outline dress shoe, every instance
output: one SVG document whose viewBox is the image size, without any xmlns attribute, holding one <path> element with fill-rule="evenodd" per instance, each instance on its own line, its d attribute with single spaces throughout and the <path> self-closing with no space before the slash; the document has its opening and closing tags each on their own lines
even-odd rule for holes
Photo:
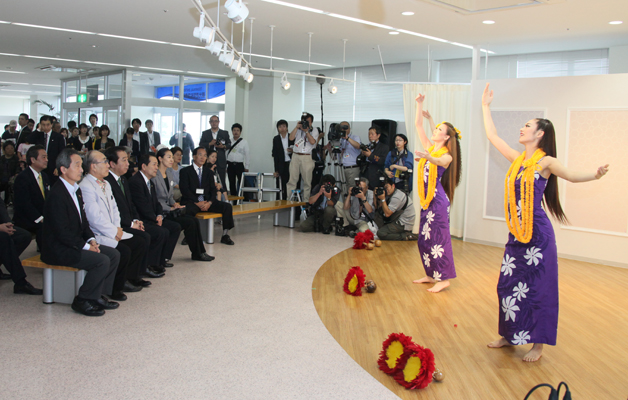
<svg viewBox="0 0 628 400">
<path fill-rule="evenodd" d="M 184 238 L 181 243 L 181 245 L 185 246 L 186 245 L 188 244 L 186 238 Z"/>
<path fill-rule="evenodd" d="M 215 259 L 215 257 L 211 256 L 206 253 L 203 253 L 199 255 L 194 255 L 192 256 L 192 260 L 199 261 L 207 261 L 207 262 L 211 261 Z"/>
<path fill-rule="evenodd" d="M 165 275 L 165 267 L 160 265 L 161 266 L 152 266 L 148 268 L 151 268 L 154 272 L 159 273 L 164 273 Z"/>
<path fill-rule="evenodd" d="M 20 285 L 16 284 L 14 286 L 14 293 L 17 294 L 42 295 L 43 294 L 43 290 L 42 289 L 38 289 L 32 286 L 29 282 L 25 281 L 25 283 Z"/>
<path fill-rule="evenodd" d="M 9 274 L 5 274 L 1 272 L 0 273 L 0 280 L 9 280 L 11 279 L 11 275 Z"/>
<path fill-rule="evenodd" d="M 229 235 L 223 235 L 221 239 L 221 243 L 229 245 L 234 245 L 234 243 L 231 239 Z"/>
<path fill-rule="evenodd" d="M 124 292 L 137 292 L 142 290 L 142 286 L 138 286 L 131 283 L 127 281 L 128 282 L 125 282 L 121 291 Z"/>
<path fill-rule="evenodd" d="M 143 287 L 147 287 L 151 285 L 151 282 L 140 278 L 136 278 L 138 279 L 130 279 L 129 282 L 134 285 L 137 286 Z"/>
<path fill-rule="evenodd" d="M 175 265 L 174 264 L 169 262 L 164 262 L 162 265 L 164 266 L 162 267 L 171 268 Z"/>
<path fill-rule="evenodd" d="M 332 226 L 331 226 L 327 228 L 323 228 L 322 233 L 326 235 L 330 234 L 333 228 Z"/>
<path fill-rule="evenodd" d="M 112 294 L 113 295 L 108 296 L 110 299 L 118 301 L 123 301 L 127 300 L 127 296 L 121 291 L 117 291 Z"/>
<path fill-rule="evenodd" d="M 101 298 L 95 301 L 99 304 L 106 310 L 111 310 L 116 309 L 119 307 L 119 303 L 118 303 L 114 301 L 109 301 L 106 297 L 102 296 L 101 297 Z"/>
<path fill-rule="evenodd" d="M 73 300 L 71 307 L 73 310 L 84 315 L 89 316 L 101 316 L 105 314 L 104 308 L 94 301 L 91 301 L 87 299 L 83 299 L 77 296 Z"/>
<path fill-rule="evenodd" d="M 149 266 L 146 271 L 143 275 L 150 278 L 160 278 L 164 276 L 165 274 L 165 272 L 159 272 L 155 270 L 155 267 L 151 267 Z"/>
</svg>

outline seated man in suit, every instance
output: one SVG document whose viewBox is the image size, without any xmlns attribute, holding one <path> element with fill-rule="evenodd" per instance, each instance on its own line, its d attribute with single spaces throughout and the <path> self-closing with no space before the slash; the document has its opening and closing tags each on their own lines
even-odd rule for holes
<svg viewBox="0 0 628 400">
<path fill-rule="evenodd" d="M 110 298 L 114 300 L 123 301 L 128 297 L 122 292 L 136 292 L 141 290 L 143 286 L 137 286 L 130 282 L 139 279 L 140 269 L 150 246 L 150 241 L 124 232 L 120 223 L 120 215 L 109 183 L 103 179 L 109 174 L 106 156 L 97 150 L 91 150 L 85 156 L 83 167 L 87 174 L 80 184 L 85 204 L 85 211 L 90 227 L 95 234 L 96 240 L 100 244 L 115 248 L 120 252 L 120 260 Z"/>
<path fill-rule="evenodd" d="M 215 185 L 214 174 L 206 164 L 207 158 L 207 153 L 205 147 L 196 147 L 193 152 L 193 164 L 182 169 L 180 173 L 180 188 L 182 195 L 181 204 L 186 206 L 186 214 L 193 216 L 200 212 L 208 211 L 222 214 L 222 218 L 223 234 L 221 239 L 221 243 L 229 245 L 234 244 L 227 232 L 234 227 L 232 204 L 225 202 L 217 201 L 217 190 Z"/>
<path fill-rule="evenodd" d="M 4 202 L 0 200 L 0 261 L 8 271 L 14 283 L 14 293 L 21 294 L 42 295 L 42 290 L 33 287 L 26 279 L 26 274 L 19 258 L 21 254 L 29 245 L 31 241 L 31 234 L 27 231 L 12 224 L 10 219 Z"/>
<path fill-rule="evenodd" d="M 109 174 L 104 178 L 110 183 L 115 201 L 120 214 L 121 224 L 124 231 L 144 238 L 150 242 L 150 247 L 147 256 L 140 269 L 140 274 L 153 278 L 159 278 L 165 274 L 155 271 L 154 266 L 160 269 L 174 266 L 167 261 L 172 257 L 173 248 L 166 245 L 170 233 L 166 228 L 151 224 L 144 225 L 132 200 L 130 186 L 125 176 L 129 168 L 128 152 L 122 147 L 109 148 L 105 153 L 109 166 Z M 133 284 L 141 286 L 150 286 L 150 281 L 140 280 L 129 280 Z"/>
<path fill-rule="evenodd" d="M 47 115 L 40 117 L 39 130 L 32 133 L 27 140 L 29 144 L 42 145 L 46 151 L 48 156 L 48 166 L 44 171 L 47 173 L 51 183 L 55 183 L 59 177 L 54 174 L 56 166 L 56 158 L 66 146 L 65 138 L 58 132 L 54 132 L 52 129 L 53 119 L 54 117 Z"/>
<path fill-rule="evenodd" d="M 75 149 L 64 149 L 57 158 L 56 166 L 60 173 L 60 178 L 50 191 L 44 209 L 44 222 L 41 253 L 41 260 L 45 263 L 52 265 L 67 266 L 88 271 L 83 283 L 72 304 L 72 309 L 87 316 L 103 316 L 106 309 L 116 309 L 120 304 L 104 298 L 103 293 L 111 293 L 116 272 L 120 259 L 120 253 L 115 249 L 105 246 L 99 246 L 90 227 L 85 213 L 81 190 L 77 183 L 82 178 L 82 159 Z"/>
<path fill-rule="evenodd" d="M 38 247 L 41 248 L 41 239 L 43 223 L 43 215 L 45 199 L 48 195 L 50 188 L 50 183 L 48 175 L 42 172 L 47 168 L 48 162 L 47 154 L 42 145 L 36 145 L 29 148 L 26 154 L 26 159 L 28 167 L 17 176 L 14 183 L 14 221 L 16 225 L 32 233 L 35 233 Z"/>
<path fill-rule="evenodd" d="M 164 219 L 162 207 L 157 198 L 156 190 L 154 184 L 149 180 L 157 174 L 157 158 L 151 154 L 145 154 L 140 157 L 138 166 L 139 172 L 129 179 L 129 185 L 132 199 L 141 219 L 145 225 L 154 225 L 168 229 L 169 235 L 164 250 L 166 254 L 172 256 L 178 240 L 181 230 L 181 226 L 175 222 Z M 159 273 L 165 273 L 164 267 L 156 267 L 155 271 Z"/>
</svg>

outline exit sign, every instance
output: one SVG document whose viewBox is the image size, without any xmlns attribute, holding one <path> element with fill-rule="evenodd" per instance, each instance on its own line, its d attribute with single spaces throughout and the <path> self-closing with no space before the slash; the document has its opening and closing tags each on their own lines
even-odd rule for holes
<svg viewBox="0 0 628 400">
<path fill-rule="evenodd" d="M 86 93 L 82 93 L 84 94 L 78 94 L 77 98 L 77 102 L 80 103 L 87 103 L 89 100 L 89 95 Z"/>
</svg>

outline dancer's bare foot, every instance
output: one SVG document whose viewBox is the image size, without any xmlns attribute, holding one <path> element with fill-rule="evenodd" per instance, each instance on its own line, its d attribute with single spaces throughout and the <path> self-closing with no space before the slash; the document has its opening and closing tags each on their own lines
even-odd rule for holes
<svg viewBox="0 0 628 400">
<path fill-rule="evenodd" d="M 418 280 L 414 280 L 413 283 L 436 283 L 436 282 L 433 278 L 426 276 L 425 277 Z"/>
<path fill-rule="evenodd" d="M 528 362 L 533 362 L 538 361 L 541 357 L 542 356 L 543 344 L 539 343 L 535 343 L 530 351 L 523 357 L 523 361 Z"/>
<path fill-rule="evenodd" d="M 437 293 L 446 288 L 449 286 L 450 286 L 450 284 L 449 280 L 444 280 L 446 281 L 441 281 L 437 282 L 434 286 L 429 289 L 427 289 L 427 291 L 433 293 Z"/>
<path fill-rule="evenodd" d="M 492 348 L 500 348 L 506 346 L 511 346 L 511 344 L 503 337 L 501 337 L 501 338 L 488 344 L 487 347 Z"/>
</svg>

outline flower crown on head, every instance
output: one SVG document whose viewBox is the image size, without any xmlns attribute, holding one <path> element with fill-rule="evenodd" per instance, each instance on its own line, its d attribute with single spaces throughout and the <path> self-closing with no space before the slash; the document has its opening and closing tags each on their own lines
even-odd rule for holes
<svg viewBox="0 0 628 400">
<path fill-rule="evenodd" d="M 458 128 L 453 128 L 457 134 L 458 140 L 461 140 L 462 138 L 461 133 Z M 446 123 L 446 121 L 443 121 L 443 122 L 437 125 L 436 124 L 436 128 L 440 127 L 441 125 Z"/>
</svg>

